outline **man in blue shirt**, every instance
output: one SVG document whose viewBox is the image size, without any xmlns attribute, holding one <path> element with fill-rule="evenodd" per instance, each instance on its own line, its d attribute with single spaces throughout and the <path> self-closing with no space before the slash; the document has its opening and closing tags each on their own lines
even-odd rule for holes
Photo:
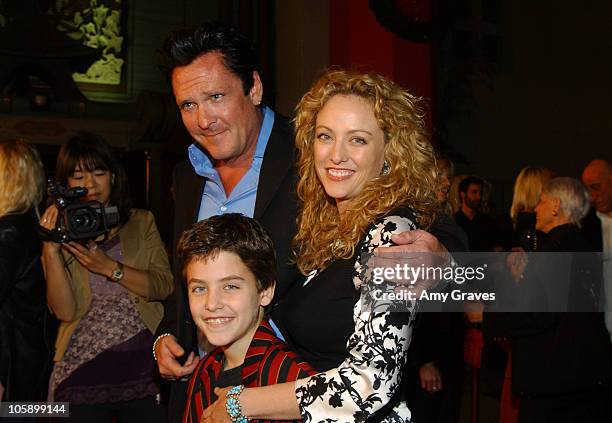
<svg viewBox="0 0 612 423">
<path fill-rule="evenodd" d="M 256 57 L 247 39 L 233 30 L 216 24 L 206 24 L 193 30 L 180 30 L 172 34 L 166 41 L 163 49 L 164 67 L 171 82 L 176 102 L 180 110 L 183 122 L 195 142 L 188 149 L 189 161 L 178 165 L 175 171 L 175 239 L 195 222 L 218 214 L 237 212 L 257 219 L 272 236 L 278 256 L 277 298 L 298 276 L 296 268 L 289 264 L 290 242 L 295 232 L 296 209 L 295 186 L 295 152 L 291 130 L 287 120 L 262 104 L 263 86 L 257 67 Z M 188 306 L 186 289 L 180 270 L 183 266 L 175 259 L 175 292 L 166 302 L 164 318 L 157 331 L 158 336 L 153 347 L 161 375 L 172 382 L 169 410 L 170 419 L 180 418 L 185 401 L 186 383 L 180 381 L 192 373 L 197 363 L 198 341 Z"/>
</svg>

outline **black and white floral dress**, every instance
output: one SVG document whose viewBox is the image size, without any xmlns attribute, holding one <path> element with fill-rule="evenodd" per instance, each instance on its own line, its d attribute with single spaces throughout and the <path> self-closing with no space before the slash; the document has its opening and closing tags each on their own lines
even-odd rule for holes
<svg viewBox="0 0 612 423">
<path fill-rule="evenodd" d="M 392 246 L 391 235 L 416 228 L 414 215 L 409 209 L 397 209 L 371 225 L 358 247 L 355 256 L 349 260 L 337 260 L 324 270 L 310 276 L 301 284 L 292 289 L 278 306 L 273 315 L 274 320 L 280 327 L 288 342 L 305 360 L 309 362 L 321 373 L 296 382 L 296 394 L 303 422 L 358 422 L 371 421 L 394 422 L 410 422 L 410 411 L 400 397 L 399 387 L 413 328 L 415 304 L 409 304 L 403 313 L 364 309 L 364 302 L 360 300 L 363 279 L 367 270 L 362 262 L 362 257 L 380 246 Z"/>
</svg>

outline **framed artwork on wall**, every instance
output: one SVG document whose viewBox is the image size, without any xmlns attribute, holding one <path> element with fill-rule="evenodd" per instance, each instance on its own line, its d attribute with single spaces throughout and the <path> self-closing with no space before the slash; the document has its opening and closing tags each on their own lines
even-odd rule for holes
<svg viewBox="0 0 612 423">
<path fill-rule="evenodd" d="M 128 43 L 133 15 L 133 1 L 127 0 L 60 0 L 53 2 L 49 2 L 47 13 L 58 29 L 72 39 L 98 51 L 98 58 L 87 69 L 81 72 L 74 72 L 72 76 L 78 87 L 89 100 L 94 101 L 112 102 L 123 101 L 133 101 L 131 72 L 132 68 L 131 55 Z"/>
</svg>

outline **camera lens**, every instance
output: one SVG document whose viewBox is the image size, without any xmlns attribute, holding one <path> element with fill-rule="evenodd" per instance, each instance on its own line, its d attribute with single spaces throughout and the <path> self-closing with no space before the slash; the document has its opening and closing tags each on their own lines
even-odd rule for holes
<svg viewBox="0 0 612 423">
<path fill-rule="evenodd" d="M 90 208 L 84 208 L 73 211 L 75 212 L 70 216 L 70 226 L 72 230 L 76 233 L 86 233 L 94 231 L 98 226 L 98 217 L 96 211 Z"/>
</svg>

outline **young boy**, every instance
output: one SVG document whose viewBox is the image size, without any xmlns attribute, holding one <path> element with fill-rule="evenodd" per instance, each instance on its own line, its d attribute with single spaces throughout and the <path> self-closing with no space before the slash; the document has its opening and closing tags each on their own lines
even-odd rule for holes
<svg viewBox="0 0 612 423">
<path fill-rule="evenodd" d="M 213 389 L 220 387 L 234 387 L 231 392 L 238 392 L 226 398 L 226 408 L 233 421 L 247 421 L 240 419 L 239 394 L 240 386 L 253 387 L 292 381 L 316 373 L 312 367 L 303 361 L 280 340 L 275 335 L 264 315 L 274 296 L 276 260 L 272 240 L 262 227 L 254 220 L 239 214 L 232 213 L 213 217 L 199 222 L 183 233 L 178 245 L 178 253 L 183 259 L 190 309 L 194 321 L 208 342 L 217 347 L 203 358 L 191 377 L 183 421 L 199 423 L 203 411 L 217 399 Z"/>
</svg>

